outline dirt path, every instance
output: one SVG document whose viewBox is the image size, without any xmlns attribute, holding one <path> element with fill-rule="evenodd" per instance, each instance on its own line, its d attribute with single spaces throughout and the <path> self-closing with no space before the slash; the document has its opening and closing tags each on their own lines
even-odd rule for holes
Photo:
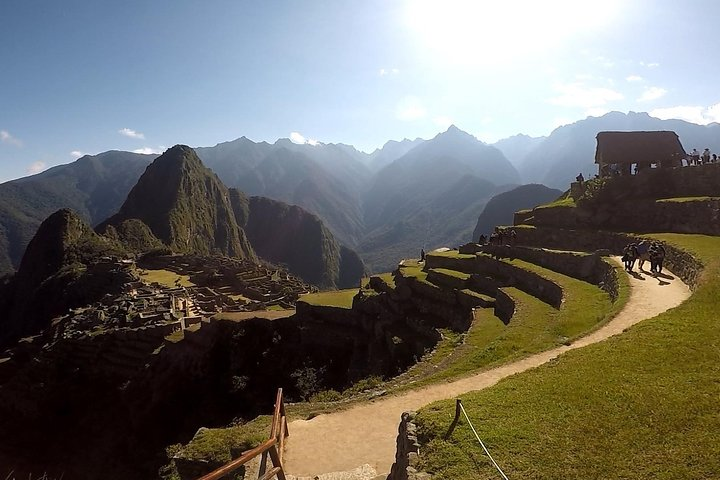
<svg viewBox="0 0 720 480">
<path fill-rule="evenodd" d="M 294 475 L 317 475 L 322 473 L 349 470 L 364 464 L 370 464 L 379 472 L 388 472 L 394 460 L 397 431 L 401 413 L 410 410 L 416 410 L 434 401 L 452 398 L 465 392 L 482 389 L 493 385 L 505 377 L 539 366 L 567 351 L 601 341 L 609 337 L 620 333 L 628 327 L 658 314 L 683 302 L 690 294 L 689 288 L 678 278 L 666 271 L 666 278 L 656 278 L 643 274 L 629 277 L 631 290 L 627 304 L 613 320 L 598 330 L 568 346 L 564 346 L 545 352 L 456 381 L 434 385 L 398 395 L 380 399 L 336 413 L 318 416 L 308 421 L 299 420 L 290 423 L 288 427 L 290 434 L 286 443 L 285 458 L 286 471 Z"/>
</svg>

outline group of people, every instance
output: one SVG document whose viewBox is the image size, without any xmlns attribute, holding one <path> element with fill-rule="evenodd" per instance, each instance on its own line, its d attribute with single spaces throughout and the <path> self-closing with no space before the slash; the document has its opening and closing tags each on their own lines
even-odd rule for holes
<svg viewBox="0 0 720 480">
<path fill-rule="evenodd" d="M 630 243 L 624 247 L 622 259 L 626 271 L 633 272 L 635 262 L 638 261 L 639 270 L 643 271 L 643 266 L 645 261 L 649 261 L 651 266 L 650 272 L 654 275 L 662 274 L 663 264 L 666 253 L 662 243 L 653 241 L 643 240 L 638 243 Z"/>
<path fill-rule="evenodd" d="M 515 245 L 517 240 L 517 234 L 514 228 L 507 229 L 503 229 L 499 227 L 495 227 L 494 231 L 490 234 L 489 238 L 483 233 L 479 238 L 479 244 L 482 245 L 488 244 L 493 245 Z"/>
<path fill-rule="evenodd" d="M 693 166 L 711 163 L 718 163 L 718 158 L 717 154 L 710 152 L 709 148 L 705 148 L 701 155 L 697 149 L 693 148 L 692 152 L 685 158 L 686 164 L 688 166 Z"/>
</svg>

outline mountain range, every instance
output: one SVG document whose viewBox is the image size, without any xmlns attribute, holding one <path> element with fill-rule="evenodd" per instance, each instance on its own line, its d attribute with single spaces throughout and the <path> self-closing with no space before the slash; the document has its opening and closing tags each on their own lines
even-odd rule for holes
<svg viewBox="0 0 720 480">
<path fill-rule="evenodd" d="M 564 191 L 580 171 L 588 178 L 597 170 L 594 164 L 595 137 L 600 130 L 672 130 L 677 132 L 686 149 L 699 148 L 720 151 L 720 124 L 701 126 L 679 120 L 660 120 L 643 113 L 612 112 L 600 117 L 591 117 L 556 129 L 547 137 L 514 136 L 489 145 L 453 126 L 429 140 L 388 141 L 382 148 L 368 154 L 344 144 L 296 144 L 285 138 L 272 143 L 254 142 L 244 137 L 214 146 L 195 149 L 202 162 L 212 170 L 222 184 L 252 197 L 264 197 L 300 207 L 320 221 L 338 244 L 357 251 L 371 271 L 391 270 L 401 257 L 417 256 L 419 250 L 463 243 L 473 238 L 473 229 L 490 198 L 521 185 L 536 183 Z M 71 164 L 55 167 L 40 174 L 4 183 L 0 187 L 0 272 L 9 272 L 18 267 L 22 253 L 42 220 L 59 208 L 70 207 L 93 226 L 119 211 L 128 194 L 155 156 L 112 151 L 82 158 Z M 278 215 L 294 218 L 284 206 Z M 284 250 L 276 245 L 270 250 Z"/>
<path fill-rule="evenodd" d="M 76 212 L 66 208 L 59 209 L 42 222 L 27 247 L 16 272 L 0 281 L 0 345 L 40 330 L 52 318 L 68 309 L 96 302 L 107 292 L 116 293 L 128 279 L 120 269 L 102 270 L 101 260 L 130 254 L 143 255 L 154 251 L 204 255 L 220 255 L 258 262 L 256 248 L 261 258 L 285 265 L 287 269 L 324 288 L 358 286 L 365 271 L 363 263 L 355 252 L 339 243 L 319 218 L 298 207 L 262 197 L 247 198 L 241 191 L 227 188 L 212 171 L 205 167 L 192 148 L 177 144 L 155 159 L 139 178 L 116 213 L 93 229 Z"/>
</svg>

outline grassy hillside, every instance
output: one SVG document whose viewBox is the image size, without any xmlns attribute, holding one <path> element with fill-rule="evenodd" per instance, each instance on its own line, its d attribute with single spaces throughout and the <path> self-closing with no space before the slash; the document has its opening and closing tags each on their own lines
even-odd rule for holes
<svg viewBox="0 0 720 480">
<path fill-rule="evenodd" d="M 560 359 L 537 369 L 506 379 L 493 388 L 463 396 L 463 403 L 479 429 L 479 433 L 509 478 L 555 479 L 560 478 L 622 478 L 645 479 L 715 478 L 720 470 L 720 416 L 717 406 L 720 371 L 720 332 L 716 311 L 720 290 L 720 261 L 715 253 L 720 249 L 720 238 L 667 234 L 655 236 L 690 251 L 706 265 L 694 295 L 687 302 L 604 342 L 563 355 Z M 448 441 L 441 440 L 454 413 L 454 401 L 443 401 L 425 408 L 419 415 L 419 430 L 423 445 L 424 469 L 443 479 L 496 478 L 497 473 L 482 452 L 467 426 L 457 429 Z"/>
</svg>

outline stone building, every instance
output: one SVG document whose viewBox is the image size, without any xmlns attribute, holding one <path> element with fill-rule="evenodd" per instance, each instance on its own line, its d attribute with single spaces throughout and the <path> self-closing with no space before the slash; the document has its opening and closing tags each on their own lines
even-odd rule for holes
<svg viewBox="0 0 720 480">
<path fill-rule="evenodd" d="M 633 166 L 635 166 L 637 173 L 654 165 L 657 168 L 668 168 L 682 166 L 682 159 L 686 157 L 686 153 L 676 133 L 671 131 L 633 131 L 629 132 L 606 131 L 597 133 L 597 144 L 595 162 L 598 166 L 598 176 L 627 175 L 634 173 Z"/>
</svg>

